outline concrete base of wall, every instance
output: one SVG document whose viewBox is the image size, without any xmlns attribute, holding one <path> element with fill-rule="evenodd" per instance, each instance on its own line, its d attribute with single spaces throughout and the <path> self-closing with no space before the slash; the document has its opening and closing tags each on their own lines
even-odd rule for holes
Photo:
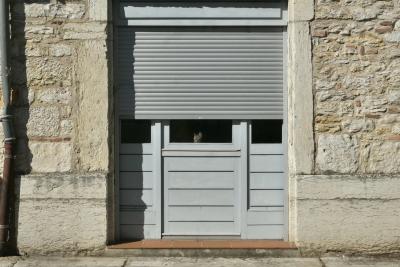
<svg viewBox="0 0 400 267">
<path fill-rule="evenodd" d="M 28 254 L 90 254 L 103 253 L 106 244 L 107 228 L 107 208 L 106 201 L 107 175 L 100 173 L 83 175 L 65 174 L 42 174 L 22 176 L 17 184 L 16 223 L 17 228 L 16 237 L 18 251 L 21 255 Z"/>
<path fill-rule="evenodd" d="M 107 175 L 103 173 L 77 174 L 39 174 L 22 176 L 17 182 L 16 189 L 17 198 L 16 207 L 16 242 L 20 254 L 94 254 L 144 256 L 271 256 L 299 256 L 300 251 L 291 249 L 226 249 L 222 250 L 204 249 L 106 249 L 107 235 L 112 229 L 110 222 L 112 213 L 108 211 L 107 192 Z M 296 177 L 296 194 L 291 196 L 295 221 L 293 225 L 291 240 L 295 241 L 303 256 L 328 253 L 387 254 L 400 254 L 400 215 L 398 207 L 400 206 L 400 177 L 380 176 L 328 175 L 305 175 Z"/>
<path fill-rule="evenodd" d="M 297 180 L 296 213 L 297 220 L 296 229 L 296 243 L 305 255 L 328 252 L 374 254 L 395 254 L 400 252 L 400 215 L 399 211 L 400 203 L 400 177 L 379 176 L 331 175 L 320 175 L 316 176 L 299 176 Z"/>
</svg>

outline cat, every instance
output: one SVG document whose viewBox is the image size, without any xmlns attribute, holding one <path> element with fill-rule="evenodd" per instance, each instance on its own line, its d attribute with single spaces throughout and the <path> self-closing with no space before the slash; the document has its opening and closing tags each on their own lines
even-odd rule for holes
<svg viewBox="0 0 400 267">
<path fill-rule="evenodd" d="M 201 143 L 202 141 L 203 135 L 201 131 L 196 131 L 195 133 L 194 131 L 193 138 L 193 142 L 196 143 Z"/>
</svg>

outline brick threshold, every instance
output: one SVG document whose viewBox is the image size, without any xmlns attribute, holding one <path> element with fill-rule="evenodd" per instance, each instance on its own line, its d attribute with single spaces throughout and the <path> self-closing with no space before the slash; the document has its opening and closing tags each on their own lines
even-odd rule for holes
<svg viewBox="0 0 400 267">
<path fill-rule="evenodd" d="M 275 240 L 143 240 L 139 241 L 127 242 L 110 245 L 106 248 L 111 249 L 297 249 L 296 245 L 292 242 L 281 241 Z"/>
</svg>

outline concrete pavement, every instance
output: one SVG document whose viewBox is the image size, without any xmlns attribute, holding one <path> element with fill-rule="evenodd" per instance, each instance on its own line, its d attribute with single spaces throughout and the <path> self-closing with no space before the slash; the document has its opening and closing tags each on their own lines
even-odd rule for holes
<svg viewBox="0 0 400 267">
<path fill-rule="evenodd" d="M 197 266 L 218 267 L 222 266 L 237 267 L 259 267 L 263 266 L 274 267 L 332 267 L 370 267 L 374 266 L 379 267 L 400 267 L 400 259 L 382 258 L 373 258 L 359 257 L 355 258 L 343 257 L 309 258 L 210 258 L 162 257 L 155 258 L 151 257 L 6 257 L 0 259 L 0 267 L 62 267 L 66 266 L 83 267 L 176 267 L 192 267 Z"/>
</svg>

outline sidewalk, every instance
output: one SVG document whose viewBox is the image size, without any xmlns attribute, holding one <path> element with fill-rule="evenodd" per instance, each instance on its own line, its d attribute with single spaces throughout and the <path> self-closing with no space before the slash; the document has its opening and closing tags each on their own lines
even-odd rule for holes
<svg viewBox="0 0 400 267">
<path fill-rule="evenodd" d="M 128 258 L 120 257 L 8 257 L 4 258 L 0 258 L 0 267 L 62 267 L 66 266 L 87 267 L 176 267 L 192 267 L 196 266 L 217 267 L 223 266 L 234 267 L 245 267 L 249 266 L 256 267 L 266 266 L 271 267 L 343 267 L 349 266 L 354 267 L 370 267 L 374 266 L 381 267 L 400 267 L 400 259 L 368 258 L 331 257 L 323 258 L 250 258 L 246 259 L 238 258 L 192 258 L 176 257 L 172 258 L 166 257 L 161 258 L 143 257 L 132 257 Z"/>
</svg>

